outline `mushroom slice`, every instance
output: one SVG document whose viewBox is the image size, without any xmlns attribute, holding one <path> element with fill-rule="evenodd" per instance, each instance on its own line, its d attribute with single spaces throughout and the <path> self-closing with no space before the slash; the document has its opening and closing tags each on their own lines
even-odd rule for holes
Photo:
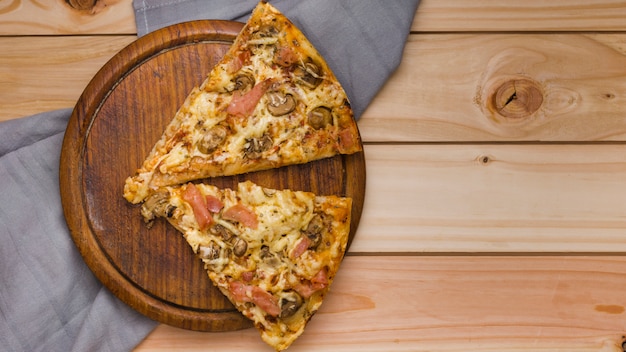
<svg viewBox="0 0 626 352">
<path fill-rule="evenodd" d="M 253 88 L 255 84 L 255 80 L 253 76 L 251 74 L 247 73 L 243 73 L 238 75 L 232 80 L 235 85 L 233 90 L 240 91 L 242 94 L 247 92 Z"/>
<path fill-rule="evenodd" d="M 212 233 L 221 236 L 223 240 L 227 241 L 231 240 L 232 237 L 235 236 L 233 232 L 224 226 L 220 224 L 215 224 L 210 230 Z"/>
<path fill-rule="evenodd" d="M 213 152 L 223 143 L 226 138 L 228 134 L 228 129 L 221 125 L 216 125 L 207 131 L 202 138 L 198 141 L 197 147 L 200 152 L 204 154 L 209 154 Z"/>
<path fill-rule="evenodd" d="M 247 242 L 243 239 L 242 238 L 238 238 L 234 243 L 233 248 L 233 254 L 239 257 L 243 256 L 246 253 L 248 246 Z"/>
<path fill-rule="evenodd" d="M 320 67 L 314 63 L 309 61 L 303 65 L 299 65 L 295 67 L 294 72 L 297 81 L 303 85 L 311 89 L 315 89 L 322 81 L 322 73 Z"/>
<path fill-rule="evenodd" d="M 281 309 L 280 318 L 288 318 L 292 316 L 299 310 L 303 303 L 303 300 L 301 296 L 295 292 L 291 291 L 284 295 L 280 300 L 280 307 Z"/>
<path fill-rule="evenodd" d="M 176 206 L 169 204 L 170 193 L 165 189 L 160 189 L 149 196 L 143 204 L 142 207 L 141 212 L 148 227 L 151 227 L 153 220 L 157 217 L 171 217 L 176 209 Z"/>
<path fill-rule="evenodd" d="M 271 267 L 278 267 L 280 264 L 280 260 L 271 252 L 269 247 L 267 245 L 263 245 L 260 250 L 259 255 L 259 256 L 263 261 L 263 262 Z"/>
<path fill-rule="evenodd" d="M 271 25 L 263 25 L 256 31 L 252 34 L 252 38 L 250 38 L 247 42 L 248 45 L 270 45 L 275 44 L 278 40 L 278 30 L 275 26 Z"/>
<path fill-rule="evenodd" d="M 286 94 L 282 92 L 278 91 L 267 92 L 268 102 L 267 107 L 269 112 L 274 116 L 281 116 L 287 114 L 291 112 L 295 109 L 296 105 L 296 101 L 294 97 L 290 94 Z"/>
<path fill-rule="evenodd" d="M 316 215 L 309 223 L 306 228 L 304 232 L 310 241 L 310 246 L 309 244 L 308 249 L 314 249 L 318 247 L 321 241 L 323 233 L 325 226 L 324 221 L 320 215 Z"/>
<path fill-rule="evenodd" d="M 322 129 L 327 126 L 332 124 L 332 114 L 329 108 L 323 106 L 319 106 L 310 111 L 308 115 L 308 124 L 315 129 Z"/>
<path fill-rule="evenodd" d="M 219 258 L 220 252 L 221 249 L 219 245 L 213 241 L 211 241 L 208 246 L 206 246 L 202 245 L 198 247 L 198 254 L 201 259 L 212 260 Z"/>
<path fill-rule="evenodd" d="M 265 133 L 262 137 L 258 138 L 252 138 L 248 140 L 244 146 L 244 154 L 247 158 L 252 159 L 257 159 L 261 157 L 263 152 L 270 149 L 273 144 L 273 142 L 270 136 Z"/>
<path fill-rule="evenodd" d="M 260 26 L 258 30 L 254 32 L 254 36 L 261 37 L 273 37 L 277 35 L 278 33 L 278 29 L 274 26 L 270 24 L 267 24 Z"/>
</svg>

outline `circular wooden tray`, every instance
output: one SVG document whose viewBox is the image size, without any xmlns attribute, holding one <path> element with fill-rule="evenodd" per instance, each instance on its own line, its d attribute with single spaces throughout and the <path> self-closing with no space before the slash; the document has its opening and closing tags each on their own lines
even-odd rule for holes
<svg viewBox="0 0 626 352">
<path fill-rule="evenodd" d="M 143 223 L 139 207 L 129 204 L 122 196 L 124 180 L 137 169 L 193 87 L 199 85 L 228 49 L 243 25 L 237 22 L 225 21 L 194 21 L 167 27 L 142 37 L 118 53 L 96 74 L 79 99 L 68 124 L 61 153 L 60 174 L 61 197 L 65 215 L 72 237 L 85 261 L 100 281 L 120 299 L 144 315 L 163 323 L 187 329 L 206 331 L 220 331 L 241 329 L 252 326 L 210 282 L 201 262 L 196 258 L 180 233 L 163 221 L 159 221 L 149 230 Z M 353 197 L 353 219 L 350 237 L 351 243 L 359 222 L 364 201 L 365 173 L 364 153 L 336 157 L 306 164 L 231 177 L 214 178 L 207 181 L 220 187 L 234 187 L 237 182 L 248 179 L 266 187 L 312 191 L 321 194 L 335 194 Z"/>
</svg>

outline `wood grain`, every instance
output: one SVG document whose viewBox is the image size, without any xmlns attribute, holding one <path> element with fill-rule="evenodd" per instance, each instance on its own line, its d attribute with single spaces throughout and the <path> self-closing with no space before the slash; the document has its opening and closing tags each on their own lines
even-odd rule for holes
<svg viewBox="0 0 626 352">
<path fill-rule="evenodd" d="M 561 0 L 557 4 L 540 0 L 528 0 L 521 3 L 516 0 L 484 0 L 478 1 L 456 0 L 421 0 L 411 30 L 417 32 L 521 31 L 620 31 L 626 29 L 626 6 L 622 1 L 598 0 L 592 2 L 581 0 Z M 59 0 L 44 2 L 32 0 L 9 0 L 0 5 L 0 35 L 88 34 L 92 33 L 105 34 L 136 34 L 136 27 L 132 5 L 132 0 Z M 73 8 L 70 4 L 78 5 Z"/>
<path fill-rule="evenodd" d="M 624 315 L 626 300 L 621 292 L 626 282 L 626 260 L 622 257 L 598 258 L 578 257 L 426 257 L 349 256 L 345 260 L 325 302 L 302 336 L 290 347 L 290 351 L 355 351 L 585 351 L 620 352 L 625 328 Z M 165 351 L 172 350 L 203 351 L 208 348 L 223 351 L 271 351 L 259 340 L 255 329 L 220 334 L 198 333 L 161 326 L 134 351 Z"/>
<path fill-rule="evenodd" d="M 457 35 L 410 35 L 400 69 L 387 83 L 358 122 L 365 142 L 468 141 L 623 141 L 626 136 L 626 118 L 622 112 L 626 109 L 626 34 L 569 34 L 557 35 L 479 34 Z M 72 107 L 86 84 L 106 61 L 130 42 L 132 37 L 78 37 L 44 38 L 0 38 L 0 45 L 8 49 L 0 54 L 0 72 L 7 80 L 0 83 L 0 120 L 14 118 L 62 107 Z M 543 95 L 543 103 L 537 112 L 525 118 L 509 119 L 493 113 L 489 108 L 489 100 L 502 84 L 521 78 L 536 82 Z M 52 53 L 42 57 L 34 45 Z M 50 80 L 40 80 L 47 73 Z"/>
<path fill-rule="evenodd" d="M 411 30 L 422 32 L 446 32 L 499 31 L 558 31 L 621 31 L 626 30 L 626 5 L 623 1 L 603 0 L 586 1 L 582 0 L 563 0 L 556 2 L 548 2 L 541 0 L 527 0 L 522 2 L 513 0 L 480 0 L 476 1 L 458 0 L 422 0 L 417 11 Z"/>
<path fill-rule="evenodd" d="M 196 258 L 181 234 L 163 220 L 149 229 L 143 223 L 139 207 L 131 205 L 122 197 L 124 180 L 135 172 L 165 129 L 191 90 L 201 84 L 212 68 L 229 49 L 242 24 L 224 21 L 195 21 L 168 27 L 150 34 L 133 43 L 112 58 L 97 74 L 82 94 L 70 119 L 62 148 L 60 180 L 62 202 L 66 219 L 73 239 L 86 262 L 102 283 L 123 301 L 152 319 L 186 329 L 206 331 L 226 331 L 248 327 L 252 324 L 238 312 L 209 280 L 202 262 Z M 212 178 L 208 181 L 218 187 L 236 189 L 238 183 L 247 180 L 268 188 L 310 191 L 320 195 L 334 194 L 353 198 L 350 244 L 357 229 L 364 199 L 365 177 L 364 154 L 360 152 L 352 155 L 342 155 L 309 163 L 231 177 Z"/>
<path fill-rule="evenodd" d="M 478 252 L 501 253 L 591 252 L 600 253 L 617 252 L 626 253 L 624 234 L 626 227 L 626 144 L 533 144 L 529 145 L 473 144 L 444 144 L 402 145 L 366 145 L 368 183 L 361 225 L 351 251 L 366 253 L 469 253 Z"/>
<path fill-rule="evenodd" d="M 58 0 L 48 1 L 26 0 L 7 0 L 0 3 L 0 35 L 16 35 L 23 36 L 27 35 L 108 34 L 136 34 L 135 18 L 131 0 Z"/>
<path fill-rule="evenodd" d="M 411 35 L 405 48 L 404 59 L 399 68 L 369 107 L 359 122 L 364 140 L 381 142 L 456 141 L 626 141 L 626 102 L 623 98 L 626 94 L 626 37 L 622 34 L 603 35 L 561 34 L 473 34 L 439 35 Z M 520 80 L 530 81 L 542 96 L 542 103 L 529 114 L 514 117 L 502 116 L 492 105 L 499 89 L 505 84 Z"/>
<path fill-rule="evenodd" d="M 96 36 L 70 37 L 0 37 L 0 45 L 3 49 L 0 54 L 0 121 L 27 116 L 37 113 L 64 108 L 73 108 L 82 92 L 93 77 L 109 59 L 137 38 L 133 36 Z"/>
</svg>

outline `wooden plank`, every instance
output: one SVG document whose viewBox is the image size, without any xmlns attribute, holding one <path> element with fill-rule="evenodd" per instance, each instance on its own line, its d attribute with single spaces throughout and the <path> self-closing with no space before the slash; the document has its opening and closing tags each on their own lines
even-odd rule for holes
<svg viewBox="0 0 626 352">
<path fill-rule="evenodd" d="M 522 2 L 511 0 L 422 0 L 417 10 L 411 30 L 417 32 L 508 31 L 626 31 L 626 4 L 620 1 L 600 0 L 591 2 L 583 0 L 563 0 L 556 3 L 539 0 L 529 0 Z M 0 8 L 0 35 L 59 34 L 135 34 L 136 28 L 132 0 L 75 0 L 44 2 L 26 1 L 12 1 Z"/>
<path fill-rule="evenodd" d="M 364 141 L 373 141 L 536 141 L 626 140 L 626 100 L 622 99 L 626 94 L 626 34 L 517 35 L 513 34 L 487 35 L 483 34 L 447 35 L 412 35 L 409 39 L 401 66 L 371 104 L 359 122 Z M 105 61 L 136 37 L 132 36 L 82 37 L 0 37 L 0 74 L 7 78 L 0 82 L 0 121 L 73 105 L 86 84 Z M 487 106 L 490 96 L 503 84 L 520 78 L 536 82 L 545 99 L 537 112 L 522 118 L 507 118 L 492 113 Z"/>
<path fill-rule="evenodd" d="M 626 140 L 626 83 L 626 34 L 589 35 L 575 34 L 440 34 L 436 35 L 413 35 L 409 38 L 401 65 L 358 122 L 365 141 L 573 141 Z M 517 97 L 512 100 L 513 92 L 505 87 L 512 83 L 517 84 Z M 506 107 L 500 113 L 494 101 Z"/>
<path fill-rule="evenodd" d="M 73 107 L 86 86 L 98 70 L 114 55 L 133 40 L 136 36 L 93 36 L 79 37 L 69 36 L 67 37 L 0 37 L 0 45 L 3 49 L 0 56 L 0 121 L 56 109 Z"/>
<path fill-rule="evenodd" d="M 624 321 L 626 299 L 622 293 L 626 280 L 626 257 L 370 257 L 350 256 L 345 259 L 326 300 L 301 337 L 290 347 L 289 351 L 465 351 L 586 351 L 619 352 L 626 328 Z M 137 352 L 178 350 L 203 351 L 209 348 L 221 351 L 269 351 L 254 329 L 225 333 L 202 333 L 182 330 L 161 325 L 136 348 Z"/>
<path fill-rule="evenodd" d="M 55 1 L 15 0 L 13 1 L 5 1 L 0 7 L 0 35 L 39 35 L 62 34 L 136 34 L 135 18 L 131 0 L 59 0 Z"/>
<path fill-rule="evenodd" d="M 565 145 L 559 144 L 490 144 L 427 144 L 423 145 L 365 145 L 367 180 L 364 209 L 351 252 L 465 253 L 470 252 L 512 253 L 519 252 L 626 252 L 624 237 L 626 227 L 626 144 Z"/>
<path fill-rule="evenodd" d="M 411 30 L 419 32 L 438 32 L 449 31 L 453 32 L 484 31 L 626 31 L 626 3 L 622 1 L 606 0 L 563 0 L 550 2 L 541 0 L 527 0 L 522 2 L 513 0 L 421 0 Z"/>
</svg>

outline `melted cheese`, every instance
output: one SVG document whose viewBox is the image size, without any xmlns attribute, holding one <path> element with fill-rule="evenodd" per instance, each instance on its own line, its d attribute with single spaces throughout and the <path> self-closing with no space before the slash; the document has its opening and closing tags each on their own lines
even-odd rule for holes
<svg viewBox="0 0 626 352">
<path fill-rule="evenodd" d="M 225 238 L 210 227 L 206 229 L 200 229 L 193 212 L 192 206 L 182 198 L 187 186 L 167 187 L 171 196 L 169 203 L 177 208 L 174 215 L 169 219 L 183 234 L 195 253 L 202 253 L 201 247 L 218 246 L 220 255 L 203 259 L 214 280 L 222 290 L 228 290 L 228 280 L 247 281 L 241 276 L 246 272 L 254 272 L 254 278 L 251 283 L 279 297 L 301 280 L 311 280 L 323 267 L 341 259 L 345 248 L 349 226 L 349 216 L 343 220 L 334 222 L 332 236 L 323 240 L 331 245 L 321 250 L 307 250 L 295 259 L 290 255 L 305 235 L 303 232 L 314 217 L 321 212 L 325 212 L 330 216 L 335 216 L 328 209 L 342 208 L 349 214 L 351 203 L 348 199 L 319 197 L 307 192 L 296 192 L 288 190 L 277 191 L 263 188 L 248 181 L 241 183 L 236 191 L 228 189 L 221 190 L 214 186 L 197 183 L 196 188 L 205 196 L 210 195 L 219 199 L 225 205 L 220 212 L 213 214 L 214 226 L 219 225 L 227 229 L 233 237 Z M 223 215 L 225 211 L 236 204 L 241 204 L 254 213 L 258 221 L 257 229 L 250 228 L 239 222 L 225 219 Z M 254 304 L 246 308 L 257 322 L 265 322 L 265 312 Z M 247 243 L 245 254 L 238 256 L 234 254 L 234 239 L 243 239 Z"/>
<path fill-rule="evenodd" d="M 220 163 L 234 163 L 240 158 L 248 140 L 252 138 L 258 138 L 267 132 L 271 137 L 275 146 L 280 146 L 280 156 L 268 151 L 264 157 L 276 160 L 280 158 L 298 160 L 307 158 L 301 143 L 304 137 L 311 129 L 306 123 L 306 117 L 311 110 L 319 106 L 341 106 L 347 98 L 340 87 L 334 84 L 321 84 L 313 90 L 297 84 L 293 71 L 287 78 L 283 68 L 273 63 L 274 44 L 281 44 L 279 38 L 270 37 L 247 42 L 252 53 L 249 63 L 241 68 L 239 72 L 252 72 L 257 83 L 270 79 L 276 82 L 272 88 L 281 89 L 294 96 L 299 103 L 296 114 L 286 117 L 274 117 L 267 111 L 268 95 L 263 95 L 251 115 L 244 124 L 236 126 L 236 131 L 224 144 L 223 151 L 214 155 L 205 155 L 196 148 L 189 148 L 189 144 L 196 145 L 203 135 L 201 130 L 194 126 L 199 121 L 204 121 L 206 130 L 227 118 L 218 108 L 217 103 L 220 99 L 227 103 L 232 99 L 234 86 L 233 74 L 229 74 L 227 69 L 228 63 L 221 63 L 212 73 L 211 77 L 196 94 L 187 106 L 188 120 L 184 128 L 189 132 L 191 143 L 177 145 L 168 152 L 170 156 L 159 167 L 160 173 L 167 173 L 186 162 L 192 157 L 211 158 Z M 187 148 L 187 154 L 180 149 Z"/>
<path fill-rule="evenodd" d="M 162 173 L 167 173 L 169 169 L 182 164 L 190 157 L 188 148 L 186 148 L 183 142 L 179 142 L 173 147 L 162 161 L 159 166 L 159 171 Z"/>
</svg>

